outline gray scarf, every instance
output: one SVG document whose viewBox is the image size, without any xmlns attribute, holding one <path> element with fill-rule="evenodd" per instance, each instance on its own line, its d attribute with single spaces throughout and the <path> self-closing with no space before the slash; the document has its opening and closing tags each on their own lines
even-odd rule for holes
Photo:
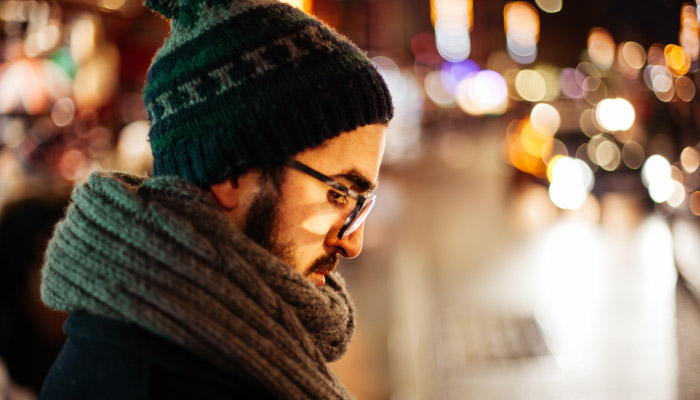
<svg viewBox="0 0 700 400">
<path fill-rule="evenodd" d="M 346 350 L 354 329 L 353 308 L 342 279 L 337 273 L 330 273 L 324 287 L 320 289 L 266 250 L 255 244 L 229 222 L 211 195 L 183 180 L 171 177 L 159 177 L 150 180 L 116 173 L 93 173 L 88 181 L 75 189 L 65 219 L 58 225 L 48 248 L 42 274 L 42 299 L 49 307 L 66 311 L 85 311 L 137 324 L 185 347 L 228 372 L 266 388 L 281 398 L 345 399 L 351 396 L 325 363 L 339 358 Z"/>
</svg>

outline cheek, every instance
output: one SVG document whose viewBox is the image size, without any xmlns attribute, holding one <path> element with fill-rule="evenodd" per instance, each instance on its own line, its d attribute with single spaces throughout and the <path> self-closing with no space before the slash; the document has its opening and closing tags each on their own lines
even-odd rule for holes
<svg viewBox="0 0 700 400">
<path fill-rule="evenodd" d="M 337 220 L 337 216 L 329 213 L 319 215 L 311 216 L 303 221 L 301 225 L 305 231 L 313 234 L 325 236 Z"/>
<path fill-rule="evenodd" d="M 323 246 L 323 243 L 329 232 L 339 220 L 339 216 L 337 212 L 330 210 L 326 204 L 312 203 L 291 205 L 286 208 L 286 212 L 282 212 L 278 214 L 278 223 L 277 230 L 278 238 L 285 242 L 294 246 L 298 250 L 303 247 L 309 247 L 318 248 Z"/>
</svg>

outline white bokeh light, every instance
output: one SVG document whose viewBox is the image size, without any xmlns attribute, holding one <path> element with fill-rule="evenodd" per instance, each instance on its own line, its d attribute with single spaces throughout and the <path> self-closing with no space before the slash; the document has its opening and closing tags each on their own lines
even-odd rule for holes
<svg viewBox="0 0 700 400">
<path fill-rule="evenodd" d="M 672 178 L 671 173 L 671 166 L 667 159 L 660 155 L 656 154 L 648 158 L 645 162 L 642 168 L 642 178 L 643 182 L 648 189 L 651 199 L 658 204 L 669 200 L 674 193 L 675 189 L 675 182 Z"/>
<path fill-rule="evenodd" d="M 506 82 L 501 75 L 494 71 L 486 70 L 471 74 L 464 79 L 458 84 L 456 96 L 458 105 L 466 112 L 473 115 L 492 114 L 501 114 L 506 110 L 508 95 Z"/>
<path fill-rule="evenodd" d="M 660 155 L 656 154 L 648 158 L 643 165 L 642 170 L 642 179 L 645 186 L 649 187 L 654 182 L 670 179 L 671 175 L 671 166 L 667 159 Z"/>
<path fill-rule="evenodd" d="M 584 204 L 594 183 L 594 179 L 591 169 L 586 163 L 580 160 L 565 156 L 557 159 L 552 167 L 552 180 L 549 189 L 549 195 L 552 202 L 558 207 L 564 209 L 578 209 Z"/>
<path fill-rule="evenodd" d="M 597 122 L 599 123 L 601 127 L 609 131 L 617 131 L 626 130 L 630 128 L 634 122 L 635 118 L 635 112 L 633 106 L 626 100 L 622 98 L 618 98 L 612 99 L 608 98 L 600 101 L 595 108 L 595 114 Z"/>
<path fill-rule="evenodd" d="M 451 107 L 455 105 L 455 96 L 445 87 L 444 82 L 443 75 L 447 73 L 440 71 L 431 71 L 426 77 L 424 83 L 425 92 L 432 101 L 443 107 Z"/>
<path fill-rule="evenodd" d="M 686 192 L 683 184 L 677 181 L 673 180 L 673 184 L 674 190 L 670 197 L 666 200 L 669 205 L 676 208 L 682 205 L 685 200 L 686 196 Z"/>
<path fill-rule="evenodd" d="M 436 44 L 438 52 L 445 60 L 453 62 L 461 61 L 467 58 L 471 51 L 471 43 L 468 28 L 462 24 L 451 21 L 446 22 L 438 21 L 435 26 Z"/>
<path fill-rule="evenodd" d="M 558 130 L 561 124 L 561 117 L 559 112 L 556 108 L 549 104 L 543 103 L 539 103 L 533 107 L 530 115 L 530 119 L 533 126 L 538 132 L 549 135 L 554 135 Z"/>
<path fill-rule="evenodd" d="M 675 185 L 673 180 L 669 178 L 669 179 L 661 181 L 656 181 L 649 186 L 649 194 L 652 200 L 657 203 L 661 203 L 667 201 L 673 194 L 675 190 Z"/>
</svg>

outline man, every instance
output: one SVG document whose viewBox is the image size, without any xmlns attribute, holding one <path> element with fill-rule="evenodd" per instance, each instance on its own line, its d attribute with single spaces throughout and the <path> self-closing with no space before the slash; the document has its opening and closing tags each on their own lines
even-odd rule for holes
<svg viewBox="0 0 700 400">
<path fill-rule="evenodd" d="M 362 52 L 322 23 L 291 7 L 271 0 L 150 0 L 145 4 L 173 21 L 170 35 L 153 59 L 143 94 L 151 125 L 149 137 L 154 157 L 154 179 L 115 173 L 96 173 L 75 189 L 66 217 L 57 227 L 48 248 L 42 275 L 42 299 L 50 307 L 71 312 L 64 328 L 69 337 L 45 382 L 41 398 L 244 398 L 327 399 L 352 397 L 325 364 L 344 354 L 354 328 L 352 306 L 336 268 L 339 257 L 356 257 L 361 251 L 364 221 L 371 207 L 384 147 L 384 130 L 393 112 L 387 86 Z"/>
</svg>

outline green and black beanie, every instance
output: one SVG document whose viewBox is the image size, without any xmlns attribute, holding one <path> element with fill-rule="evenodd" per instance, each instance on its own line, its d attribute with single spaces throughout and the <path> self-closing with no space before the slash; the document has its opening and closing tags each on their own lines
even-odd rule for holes
<svg viewBox="0 0 700 400">
<path fill-rule="evenodd" d="M 144 90 L 144 100 L 151 124 L 149 138 L 154 158 L 154 175 L 177 175 L 203 187 L 240 175 L 250 169 L 279 165 L 296 153 L 319 145 L 325 140 L 368 124 L 389 122 L 393 115 L 393 107 L 387 86 L 375 67 L 362 51 L 322 22 L 289 5 L 271 0 L 146 0 L 145 5 L 172 20 L 170 35 L 156 54 L 149 69 Z"/>
</svg>

